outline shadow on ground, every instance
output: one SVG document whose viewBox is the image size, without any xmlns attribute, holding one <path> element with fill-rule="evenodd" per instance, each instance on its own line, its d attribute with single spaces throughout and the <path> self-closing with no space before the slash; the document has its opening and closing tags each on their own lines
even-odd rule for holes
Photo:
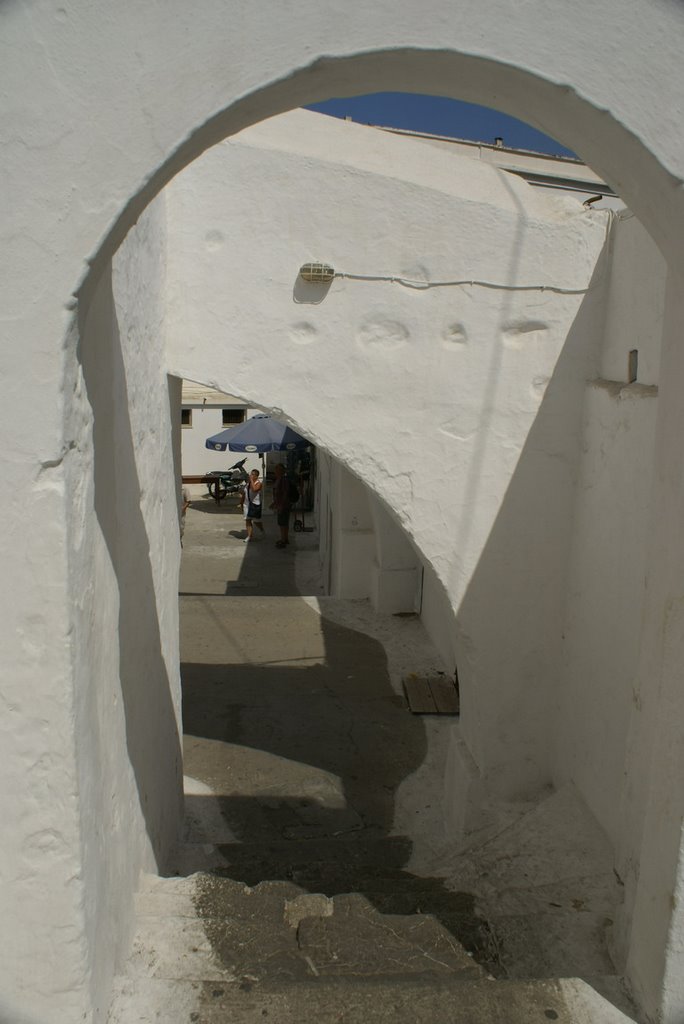
<svg viewBox="0 0 684 1024">
<path fill-rule="evenodd" d="M 397 788 L 423 763 L 428 749 L 424 722 L 408 712 L 404 699 L 392 690 L 384 647 L 366 634 L 329 622 L 303 600 L 266 597 L 187 600 L 184 615 L 203 617 L 205 660 L 187 660 L 182 664 L 186 774 L 209 791 L 185 796 L 190 841 L 198 845 L 211 841 L 221 860 L 211 867 L 214 873 L 254 886 L 264 881 L 290 881 L 305 891 L 328 895 L 359 893 L 383 914 L 433 914 L 489 971 L 497 971 L 496 944 L 486 923 L 475 915 L 473 896 L 447 891 L 441 879 L 417 877 L 405 869 L 413 849 L 409 837 L 392 835 Z M 190 648 L 197 645 L 199 631 L 188 620 Z M 218 661 L 208 652 L 221 650 L 226 660 Z"/>
<path fill-rule="evenodd" d="M 296 533 L 291 525 L 289 547 L 282 550 L 274 547 L 279 535 L 274 516 L 267 511 L 263 518 L 264 533 L 257 532 L 254 543 L 245 544 L 244 519 L 236 500 L 232 497 L 217 504 L 211 497 L 194 498 L 189 512 L 179 589 L 181 598 L 196 596 L 292 596 L 302 594 L 321 595 L 316 534 L 312 533 Z M 295 560 L 311 567 L 310 571 L 296 573 Z M 270 501 L 270 493 L 266 494 L 266 506 Z"/>
<path fill-rule="evenodd" d="M 183 559 L 181 617 L 187 839 L 174 870 L 182 875 L 201 870 L 254 887 L 264 882 L 331 897 L 355 894 L 382 915 L 431 915 L 495 977 L 613 976 L 606 941 L 614 899 L 602 860 L 603 843 L 571 794 L 547 795 L 540 805 L 496 815 L 465 853 L 443 865 L 445 877 L 423 877 L 408 868 L 417 862 L 413 841 L 431 847 L 429 829 L 441 827 L 443 773 L 424 772 L 430 753 L 425 719 L 411 715 L 390 680 L 385 647 L 359 628 L 327 619 L 316 602 L 301 596 L 318 594 L 316 538 L 294 535 L 291 549 L 275 550 L 275 526 L 266 521 L 267 539 L 247 546 L 237 540 L 242 520 L 227 510 L 222 516 L 195 516 Z M 230 915 L 230 906 L 220 907 L 222 886 L 205 888 L 212 897 L 198 908 L 205 917 Z M 394 822 L 400 818 L 405 835 L 393 834 Z"/>
</svg>

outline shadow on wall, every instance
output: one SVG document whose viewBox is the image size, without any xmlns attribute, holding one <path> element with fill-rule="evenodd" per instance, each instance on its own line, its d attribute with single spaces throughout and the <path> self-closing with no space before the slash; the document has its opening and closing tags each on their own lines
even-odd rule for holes
<svg viewBox="0 0 684 1024">
<path fill-rule="evenodd" d="M 491 345 L 491 357 L 482 394 L 478 428 L 467 477 L 461 486 L 468 499 L 469 514 L 463 515 L 457 526 L 458 543 L 464 551 L 468 547 L 477 511 L 479 496 L 487 486 L 483 476 L 484 464 L 491 438 L 492 423 L 497 405 L 498 392 L 502 385 L 503 365 L 505 351 L 501 343 Z M 517 212 L 515 231 L 511 235 L 507 251 L 502 246 L 502 278 L 512 290 L 520 283 L 520 266 L 525 236 L 527 231 L 528 213 L 510 179 L 510 175 L 501 172 L 499 179 Z M 512 321 L 516 295 L 515 290 L 505 291 L 499 317 L 502 324 Z"/>
<path fill-rule="evenodd" d="M 462 701 L 462 722 L 465 738 L 484 775 L 506 796 L 527 796 L 551 781 L 555 707 L 562 678 L 562 638 L 578 474 L 582 443 L 583 399 L 587 377 L 595 376 L 600 345 L 607 256 L 604 248 L 550 380 L 529 380 L 530 389 L 544 389 L 544 396 L 523 447 L 495 521 L 457 613 L 456 646 Z M 512 338 L 516 346 L 535 342 L 533 332 Z M 511 342 L 506 323 L 501 323 L 500 347 Z"/>
<path fill-rule="evenodd" d="M 116 579 L 118 604 L 118 641 L 120 693 L 125 717 L 126 743 L 149 840 L 158 864 L 162 864 L 170 841 L 175 838 L 181 811 L 181 750 L 169 679 L 163 655 L 150 554 L 150 543 L 141 507 L 141 490 L 136 463 L 123 354 L 109 273 L 105 301 L 109 308 L 110 336 L 90 337 L 80 344 L 78 353 L 93 417 L 94 475 L 94 507 Z M 103 749 L 113 744 L 113 731 L 101 741 Z"/>
</svg>

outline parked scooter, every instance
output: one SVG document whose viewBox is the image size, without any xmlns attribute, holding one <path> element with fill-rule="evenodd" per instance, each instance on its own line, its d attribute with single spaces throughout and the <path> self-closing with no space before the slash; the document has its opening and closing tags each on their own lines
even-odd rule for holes
<svg viewBox="0 0 684 1024">
<path fill-rule="evenodd" d="M 246 458 L 237 462 L 227 470 L 213 471 L 206 475 L 216 478 L 209 486 L 210 494 L 215 497 L 220 501 L 227 496 L 237 494 L 241 491 L 243 484 L 250 478 L 244 468 Z"/>
</svg>

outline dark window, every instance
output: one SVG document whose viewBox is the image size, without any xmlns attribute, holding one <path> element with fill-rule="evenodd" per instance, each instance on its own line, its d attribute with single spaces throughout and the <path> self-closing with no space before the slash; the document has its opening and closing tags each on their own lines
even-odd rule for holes
<svg viewBox="0 0 684 1024">
<path fill-rule="evenodd" d="M 224 426 L 228 426 L 244 422 L 245 414 L 244 409 L 228 409 L 224 408 L 222 411 L 222 421 Z"/>
<path fill-rule="evenodd" d="M 184 408 L 181 411 L 181 421 L 182 427 L 192 428 L 192 410 Z"/>
</svg>

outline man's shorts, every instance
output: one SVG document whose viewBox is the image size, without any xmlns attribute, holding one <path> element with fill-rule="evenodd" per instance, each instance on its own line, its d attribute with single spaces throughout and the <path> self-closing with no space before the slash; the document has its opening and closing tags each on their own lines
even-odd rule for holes
<svg viewBox="0 0 684 1024">
<path fill-rule="evenodd" d="M 277 511 L 277 525 L 280 527 L 289 527 L 290 511 L 291 511 L 289 507 L 282 510 Z"/>
</svg>

